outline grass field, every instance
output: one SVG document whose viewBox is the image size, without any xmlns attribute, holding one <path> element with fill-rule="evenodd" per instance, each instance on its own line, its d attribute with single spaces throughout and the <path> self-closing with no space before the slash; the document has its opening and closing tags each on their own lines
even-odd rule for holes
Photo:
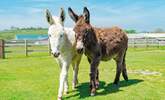
<svg viewBox="0 0 165 100">
<path fill-rule="evenodd" d="M 121 76 L 120 88 L 115 87 L 112 83 L 114 79 L 115 75 L 115 62 L 112 60 L 108 62 L 101 62 L 99 67 L 100 73 L 100 87 L 97 91 L 97 95 L 93 97 L 89 97 L 89 90 L 88 86 L 89 80 L 89 65 L 85 56 L 83 58 L 80 65 L 79 76 L 79 84 L 76 90 L 71 90 L 72 74 L 72 69 L 70 66 L 69 75 L 69 82 L 70 86 L 69 90 L 69 94 L 64 96 L 64 100 L 76 100 L 80 99 L 85 100 L 120 100 L 118 99 L 127 100 L 165 100 L 165 48 L 163 47 L 158 50 L 157 48 L 144 48 L 128 49 L 127 58 L 126 57 L 129 80 L 128 82 L 125 82 Z M 0 59 L 0 100 L 56 100 L 57 96 L 59 81 L 59 68 L 56 62 L 53 57 L 49 56 L 45 53 L 39 53 L 35 54 L 32 54 L 28 57 L 13 55 L 7 55 L 7 59 Z"/>
</svg>

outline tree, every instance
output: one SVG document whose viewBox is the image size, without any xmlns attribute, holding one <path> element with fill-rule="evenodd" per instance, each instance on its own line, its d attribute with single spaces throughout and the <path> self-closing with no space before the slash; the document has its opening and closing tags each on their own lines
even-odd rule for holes
<svg viewBox="0 0 165 100">
<path fill-rule="evenodd" d="M 162 28 L 157 28 L 153 31 L 156 33 L 161 33 L 165 32 Z"/>
<path fill-rule="evenodd" d="M 11 26 L 10 29 L 13 30 L 19 30 L 19 28 L 14 26 Z"/>
<path fill-rule="evenodd" d="M 136 30 L 132 29 L 128 29 L 124 31 L 129 34 L 133 34 L 137 33 Z"/>
</svg>

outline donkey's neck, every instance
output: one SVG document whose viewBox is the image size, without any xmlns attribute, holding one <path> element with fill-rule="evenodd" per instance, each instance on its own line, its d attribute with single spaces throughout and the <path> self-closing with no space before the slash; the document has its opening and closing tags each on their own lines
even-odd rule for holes
<svg viewBox="0 0 165 100">
<path fill-rule="evenodd" d="M 64 42 L 61 47 L 60 51 L 65 55 L 68 54 L 66 55 L 71 54 L 72 54 L 75 48 L 74 49 L 75 45 L 75 33 L 72 28 L 65 28 L 66 33 L 65 34 Z"/>
<path fill-rule="evenodd" d="M 88 28 L 84 36 L 84 44 L 86 48 L 90 49 L 94 49 L 98 44 L 98 43 L 97 39 L 96 34 L 93 28 L 90 28 L 89 30 Z"/>
<path fill-rule="evenodd" d="M 67 50 L 71 47 L 71 43 L 68 38 L 67 34 L 65 34 L 64 41 L 63 45 L 62 43 L 61 46 L 61 51 L 64 52 L 69 51 Z"/>
</svg>

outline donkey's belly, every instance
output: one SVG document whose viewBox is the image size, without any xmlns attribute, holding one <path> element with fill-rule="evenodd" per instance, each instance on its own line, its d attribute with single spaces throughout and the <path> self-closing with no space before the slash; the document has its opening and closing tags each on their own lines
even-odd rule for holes
<svg viewBox="0 0 165 100">
<path fill-rule="evenodd" d="M 103 57 L 102 56 L 101 61 L 107 61 L 112 59 L 112 57 Z"/>
<path fill-rule="evenodd" d="M 113 55 L 109 56 L 104 56 L 100 59 L 103 61 L 107 61 L 112 59 L 116 57 L 116 55 Z"/>
<path fill-rule="evenodd" d="M 115 54 L 111 55 L 109 55 L 103 54 L 101 58 L 101 61 L 106 61 L 110 60 L 115 57 L 117 56 Z M 85 54 L 88 58 L 92 59 L 93 57 L 93 53 L 90 52 L 93 52 L 87 49 L 85 50 Z"/>
</svg>

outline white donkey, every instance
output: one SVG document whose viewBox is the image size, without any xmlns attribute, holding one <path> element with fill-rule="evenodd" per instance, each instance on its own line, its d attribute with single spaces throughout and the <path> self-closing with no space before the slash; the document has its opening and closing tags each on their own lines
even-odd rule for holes
<svg viewBox="0 0 165 100">
<path fill-rule="evenodd" d="M 63 89 L 65 95 L 68 91 L 68 82 L 67 78 L 68 74 L 68 70 L 71 63 L 73 67 L 73 88 L 75 88 L 78 81 L 77 76 L 78 78 L 78 73 L 79 65 L 81 58 L 82 55 L 78 54 L 76 50 L 75 37 L 75 33 L 72 28 L 68 28 L 64 27 L 65 13 L 63 9 L 61 7 L 60 17 L 52 16 L 48 9 L 47 11 L 46 9 L 46 17 L 47 21 L 50 25 L 48 31 L 49 41 L 50 39 L 51 50 L 54 57 L 57 58 L 57 61 L 61 69 L 60 78 L 60 84 L 58 94 L 58 100 L 60 100 L 62 99 Z"/>
</svg>

